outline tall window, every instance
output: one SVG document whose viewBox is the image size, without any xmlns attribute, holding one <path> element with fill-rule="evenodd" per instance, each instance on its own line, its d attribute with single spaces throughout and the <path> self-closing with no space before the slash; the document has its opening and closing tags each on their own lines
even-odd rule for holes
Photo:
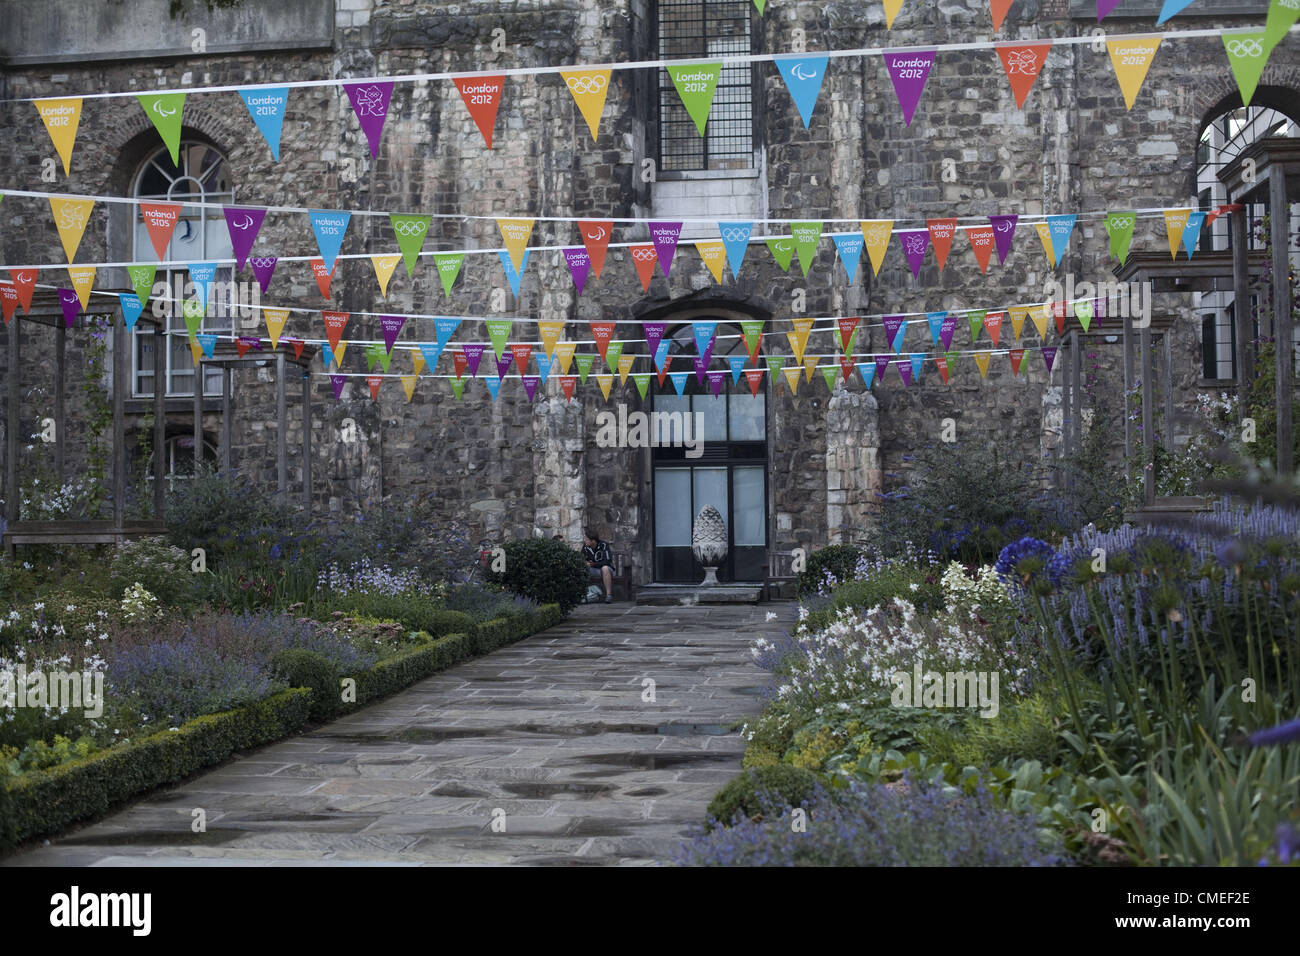
<svg viewBox="0 0 1300 956">
<path fill-rule="evenodd" d="M 234 198 L 224 155 L 208 144 L 195 141 L 181 141 L 179 169 L 164 147 L 148 158 L 136 175 L 133 191 L 135 198 L 182 203 L 182 211 L 155 279 L 155 291 L 165 282 L 164 298 L 195 297 L 186 266 L 168 267 L 169 262 L 209 261 L 234 258 L 222 210 L 192 205 L 199 202 L 225 204 Z M 195 369 L 180 302 L 166 302 L 168 313 L 166 344 L 162 356 L 158 355 L 152 329 L 137 327 L 133 352 L 133 394 L 139 397 L 152 397 L 159 374 L 163 376 L 167 396 L 193 396 Z M 201 331 L 230 333 L 234 301 L 232 266 L 218 268 Z M 134 209 L 132 261 L 146 263 L 158 260 L 138 206 Z M 219 368 L 205 369 L 204 394 L 221 394 L 221 375 Z"/>
<path fill-rule="evenodd" d="M 661 170 L 729 170 L 753 168 L 754 121 L 753 64 L 724 66 L 721 72 L 704 138 L 700 136 L 667 71 L 659 70 L 659 132 L 660 166 Z M 748 55 L 753 52 L 751 21 L 752 0 L 658 0 L 660 58 L 679 59 Z"/>
</svg>

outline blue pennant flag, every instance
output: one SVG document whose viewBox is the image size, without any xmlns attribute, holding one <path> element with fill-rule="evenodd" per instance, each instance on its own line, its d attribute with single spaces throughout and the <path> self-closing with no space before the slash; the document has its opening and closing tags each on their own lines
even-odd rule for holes
<svg viewBox="0 0 1300 956">
<path fill-rule="evenodd" d="M 1157 26 L 1161 25 L 1191 4 L 1195 0 L 1165 0 L 1157 20 Z"/>
<path fill-rule="evenodd" d="M 848 276 L 850 286 L 854 283 L 864 242 L 863 234 L 838 235 L 832 236 L 837 252 Z"/>
<path fill-rule="evenodd" d="M 913 379 L 916 383 L 920 381 L 921 374 L 925 357 L 925 353 L 912 353 L 910 356 Z"/>
<path fill-rule="evenodd" d="M 1047 217 L 1050 238 L 1054 257 L 1058 266 L 1062 261 L 1077 220 L 1077 216 L 1073 214 L 1051 216 Z"/>
<path fill-rule="evenodd" d="M 718 227 L 724 246 L 733 277 L 737 278 L 748 247 L 750 237 L 752 233 L 752 222 L 719 222 Z"/>
<path fill-rule="evenodd" d="M 698 356 L 704 356 L 713 337 L 716 332 L 717 321 L 710 322 L 693 322 L 693 329 Z"/>
<path fill-rule="evenodd" d="M 891 346 L 895 353 L 901 352 L 901 348 L 908 323 L 908 320 L 905 319 L 901 321 Z"/>
<path fill-rule="evenodd" d="M 206 312 L 210 287 L 217 269 L 216 263 L 196 263 L 188 266 L 190 280 L 195 286 L 198 300 L 204 311 Z"/>
<path fill-rule="evenodd" d="M 424 343 L 420 343 L 419 349 L 424 358 L 430 373 L 434 372 L 437 363 L 444 348 L 444 343 L 438 343 L 432 344 Z"/>
<path fill-rule="evenodd" d="M 326 271 L 332 274 L 351 215 L 349 211 L 309 210 L 310 221 Z"/>
<path fill-rule="evenodd" d="M 483 379 L 492 397 L 494 402 L 497 400 L 500 388 L 501 380 L 486 374 Z"/>
<path fill-rule="evenodd" d="M 662 371 L 668 355 L 670 343 L 667 339 L 662 339 L 659 344 L 654 357 L 654 362 L 657 370 Z"/>
<path fill-rule="evenodd" d="M 679 396 L 683 395 L 685 384 L 690 373 L 686 372 L 671 372 L 667 375 L 672 381 L 675 388 Z"/>
<path fill-rule="evenodd" d="M 802 54 L 786 57 L 779 57 L 774 60 L 800 113 L 805 129 L 809 127 L 811 116 L 816 104 L 823 82 L 828 60 L 827 55 L 815 55 Z"/>
<path fill-rule="evenodd" d="M 215 345 L 218 337 L 213 333 L 199 333 L 194 337 L 200 345 L 205 356 L 209 358 L 213 358 Z"/>
<path fill-rule="evenodd" d="M 289 91 L 287 87 L 242 90 L 238 91 L 254 122 L 266 141 L 272 152 L 274 160 L 278 162 L 282 127 Z"/>
<path fill-rule="evenodd" d="M 1203 211 L 1193 211 L 1189 215 L 1181 240 L 1183 246 L 1186 250 L 1190 260 L 1198 243 L 1202 226 L 1207 214 Z"/>
<path fill-rule="evenodd" d="M 937 348 L 940 343 L 940 338 L 943 322 L 947 314 L 947 312 L 927 312 L 927 320 L 930 333 L 932 337 L 933 345 Z"/>
<path fill-rule="evenodd" d="M 323 342 L 321 345 L 321 356 L 323 369 L 328 370 L 331 365 L 334 362 L 332 350 L 328 342 Z"/>
<path fill-rule="evenodd" d="M 857 367 L 867 389 L 869 390 L 872 386 L 876 370 L 875 363 L 857 363 Z"/>
<path fill-rule="evenodd" d="M 526 269 L 531 249 L 525 249 L 521 263 L 520 269 L 516 271 L 508 251 L 502 249 L 499 254 L 505 273 L 510 284 L 514 295 L 518 297 L 523 273 Z"/>
<path fill-rule="evenodd" d="M 544 350 L 539 350 L 532 354 L 539 370 L 539 381 L 542 386 L 545 385 L 554 360 L 546 356 Z"/>
<path fill-rule="evenodd" d="M 748 360 L 748 355 L 731 355 L 726 358 L 732 374 L 732 381 L 733 385 L 738 384 L 745 365 Z"/>
<path fill-rule="evenodd" d="M 119 293 L 120 306 L 127 330 L 132 330 L 143 310 L 143 306 L 137 294 L 133 292 Z"/>
<path fill-rule="evenodd" d="M 458 327 L 461 320 L 458 318 L 444 317 L 435 317 L 435 326 L 436 340 L 440 348 L 445 346 Z"/>
</svg>

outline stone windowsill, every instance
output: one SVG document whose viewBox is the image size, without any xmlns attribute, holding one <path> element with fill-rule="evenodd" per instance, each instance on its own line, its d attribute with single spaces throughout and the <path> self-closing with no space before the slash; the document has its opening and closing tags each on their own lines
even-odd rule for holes
<svg viewBox="0 0 1300 956">
<path fill-rule="evenodd" d="M 757 179 L 759 175 L 759 169 L 737 169 L 733 170 L 675 170 L 661 171 L 657 174 L 659 181 L 695 181 L 737 179 Z"/>
</svg>

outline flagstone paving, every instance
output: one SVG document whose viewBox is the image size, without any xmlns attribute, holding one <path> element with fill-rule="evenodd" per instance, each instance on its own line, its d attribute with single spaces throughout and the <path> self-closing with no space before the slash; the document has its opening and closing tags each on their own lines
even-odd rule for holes
<svg viewBox="0 0 1300 956">
<path fill-rule="evenodd" d="M 739 770 L 744 743 L 732 724 L 758 712 L 766 675 L 751 662 L 747 644 L 760 633 L 780 633 L 794 621 L 793 604 L 663 607 L 616 604 L 583 606 L 559 626 L 420 682 L 395 696 L 317 729 L 243 755 L 179 786 L 162 789 L 99 822 L 2 861 L 4 865 L 627 864 L 663 862 L 700 822 L 714 793 Z M 196 808 L 206 812 L 206 833 L 191 831 Z"/>
</svg>

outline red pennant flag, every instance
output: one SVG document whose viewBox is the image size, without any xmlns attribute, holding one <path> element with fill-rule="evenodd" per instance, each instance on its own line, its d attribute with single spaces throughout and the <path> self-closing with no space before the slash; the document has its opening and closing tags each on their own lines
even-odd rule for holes
<svg viewBox="0 0 1300 956">
<path fill-rule="evenodd" d="M 334 270 L 327 270 L 322 259 L 317 258 L 310 260 L 311 266 L 314 278 L 322 296 L 326 299 L 330 299 L 330 284 Z M 334 267 L 337 268 L 337 259 Z"/>
<path fill-rule="evenodd" d="M 1004 313 L 1000 311 L 987 312 L 983 323 L 995 348 L 997 346 L 1004 317 Z"/>
<path fill-rule="evenodd" d="M 756 397 L 759 389 L 761 387 L 764 371 L 761 369 L 748 369 L 743 372 L 751 391 L 751 394 Z"/>
<path fill-rule="evenodd" d="M 487 148 L 491 149 L 494 129 L 504 82 L 504 75 L 485 77 L 481 76 L 457 78 L 454 81 L 470 114 L 484 138 Z"/>
<path fill-rule="evenodd" d="M 1242 204 L 1234 203 L 1221 205 L 1207 215 L 1204 223 L 1205 227 L 1211 224 L 1222 215 L 1240 212 L 1243 208 Z"/>
<path fill-rule="evenodd" d="M 326 327 L 327 337 L 332 351 L 337 349 L 343 330 L 349 319 L 349 313 L 326 311 L 322 313 Z"/>
<path fill-rule="evenodd" d="M 1009 356 L 1014 375 L 1018 375 L 1026 350 L 1022 348 L 1009 350 Z"/>
<path fill-rule="evenodd" d="M 242 358 L 251 347 L 251 342 L 246 339 L 246 337 L 241 336 L 236 339 L 236 347 L 238 356 Z"/>
<path fill-rule="evenodd" d="M 560 382 L 562 391 L 567 400 L 571 401 L 573 397 L 578 376 L 574 375 L 561 375 Z"/>
<path fill-rule="evenodd" d="M 305 341 L 297 338 L 289 338 L 281 338 L 281 342 L 289 344 L 293 347 L 294 351 L 295 359 L 301 359 L 302 352 L 305 346 Z"/>
<path fill-rule="evenodd" d="M 651 280 L 658 260 L 657 253 L 653 244 L 631 245 L 630 251 L 643 287 L 643 291 L 648 293 Z"/>
<path fill-rule="evenodd" d="M 37 275 L 35 270 L 27 270 L 9 271 L 18 295 L 19 301 L 23 308 L 25 313 L 30 313 L 32 296 L 34 291 Z"/>
<path fill-rule="evenodd" d="M 367 381 L 372 401 L 378 401 L 379 392 L 384 380 L 382 376 L 378 375 L 367 376 Z"/>
<path fill-rule="evenodd" d="M 600 358 L 603 363 L 606 359 L 606 354 L 615 326 L 615 322 L 591 322 L 590 327 L 597 346 Z"/>
<path fill-rule="evenodd" d="M 510 350 L 513 355 L 516 366 L 521 375 L 526 373 L 533 349 L 531 345 L 527 344 L 514 344 L 510 346 Z"/>
<path fill-rule="evenodd" d="M 456 376 L 459 379 L 468 368 L 468 360 L 463 351 L 458 349 L 451 352 Z"/>
<path fill-rule="evenodd" d="M 1062 301 L 1053 303 L 1055 318 L 1055 322 L 1059 336 L 1063 336 L 1066 316 L 1066 303 Z"/>
<path fill-rule="evenodd" d="M 674 357 L 670 355 L 665 357 L 663 367 L 658 370 L 658 383 L 660 387 L 662 387 Z"/>
<path fill-rule="evenodd" d="M 942 355 L 935 356 L 935 361 L 944 385 L 948 384 L 950 371 L 947 357 Z"/>
<path fill-rule="evenodd" d="M 995 245 L 994 234 L 991 225 L 970 226 L 965 229 L 982 274 L 986 274 L 991 255 Z"/>
<path fill-rule="evenodd" d="M 1023 108 L 1024 103 L 1043 65 L 1048 52 L 1051 46 L 1051 42 L 1032 44 L 1009 44 L 997 46 L 997 51 L 1011 86 L 1018 108 Z"/>
<path fill-rule="evenodd" d="M 942 272 L 954 238 L 957 220 L 953 218 L 927 220 L 927 225 L 931 242 L 934 247 L 936 258 L 940 271 Z"/>
<path fill-rule="evenodd" d="M 850 379 L 855 367 L 852 356 L 848 355 L 841 355 L 840 359 L 840 363 L 844 380 L 847 383 Z"/>
<path fill-rule="evenodd" d="M 990 0 L 991 13 L 992 15 L 994 33 L 999 30 L 1014 0 Z"/>
<path fill-rule="evenodd" d="M 838 319 L 838 326 L 841 338 L 841 348 L 847 353 L 850 340 L 860 320 L 860 317 L 844 317 Z"/>
<path fill-rule="evenodd" d="M 589 257 L 593 276 L 599 279 L 603 267 L 612 228 L 612 222 L 606 221 L 581 221 L 577 224 Z"/>
<path fill-rule="evenodd" d="M 139 208 L 152 244 L 160 261 L 165 261 L 167 247 L 178 222 L 182 208 L 180 204 L 161 202 L 142 202 Z"/>
<path fill-rule="evenodd" d="M 11 321 L 19 303 L 17 287 L 10 283 L 0 283 L 0 311 L 3 315 L 3 319 L 6 325 Z"/>
</svg>

